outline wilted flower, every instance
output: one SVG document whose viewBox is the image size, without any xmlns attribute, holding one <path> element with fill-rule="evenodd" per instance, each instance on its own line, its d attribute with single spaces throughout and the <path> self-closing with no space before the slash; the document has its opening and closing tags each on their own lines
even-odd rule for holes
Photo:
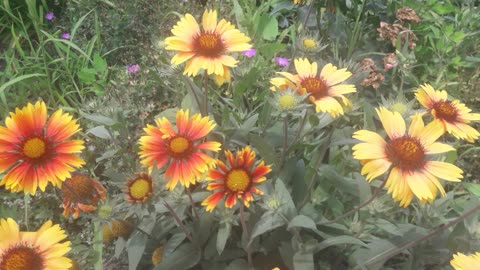
<svg viewBox="0 0 480 270">
<path fill-rule="evenodd" d="M 69 34 L 71 33 L 65 32 L 61 34 L 61 37 L 64 39 L 70 39 L 71 35 Z"/>
<path fill-rule="evenodd" d="M 360 63 L 361 69 L 364 71 L 368 71 L 369 73 L 367 77 L 363 79 L 361 83 L 359 83 L 363 86 L 371 86 L 375 89 L 378 89 L 380 85 L 384 80 L 384 75 L 378 72 L 374 61 L 370 58 L 364 58 Z"/>
<path fill-rule="evenodd" d="M 412 8 L 407 7 L 403 7 L 397 10 L 396 11 L 396 18 L 403 22 L 418 23 L 420 22 L 420 19 L 416 13 Z"/>
<path fill-rule="evenodd" d="M 52 12 L 47 12 L 45 15 L 45 19 L 49 21 L 53 20 L 54 16 L 54 13 Z"/>
<path fill-rule="evenodd" d="M 283 67 L 289 65 L 290 63 L 290 62 L 287 58 L 279 57 L 275 57 L 275 61 L 276 61 L 278 65 Z"/>
<path fill-rule="evenodd" d="M 397 66 L 398 64 L 397 56 L 396 53 L 387 53 L 383 58 L 384 65 L 384 69 L 387 70 L 389 70 Z"/>
<path fill-rule="evenodd" d="M 73 213 L 73 217 L 74 219 L 78 218 L 80 212 L 92 212 L 96 210 L 99 200 L 106 201 L 106 189 L 95 179 L 89 177 L 88 175 L 75 173 L 69 178 L 63 182 L 61 190 L 63 197 L 63 203 L 62 205 L 64 209 L 63 215 L 68 218 L 69 212 Z"/>
<path fill-rule="evenodd" d="M 256 50 L 252 48 L 247 50 L 246 50 L 241 53 L 248 58 L 251 58 L 256 55 Z"/>
<path fill-rule="evenodd" d="M 139 70 L 139 65 L 135 64 L 131 64 L 133 65 L 128 65 L 126 68 L 127 72 L 133 74 L 137 73 Z"/>
<path fill-rule="evenodd" d="M 418 39 L 414 33 L 410 30 L 404 27 L 400 24 L 391 24 L 384 22 L 380 22 L 380 26 L 377 30 L 381 38 L 385 40 L 390 40 L 392 45 L 395 46 L 397 42 L 397 38 L 400 36 L 401 45 L 404 45 L 408 40 L 408 47 L 413 50 L 416 46 L 415 40 L 416 42 Z"/>
</svg>

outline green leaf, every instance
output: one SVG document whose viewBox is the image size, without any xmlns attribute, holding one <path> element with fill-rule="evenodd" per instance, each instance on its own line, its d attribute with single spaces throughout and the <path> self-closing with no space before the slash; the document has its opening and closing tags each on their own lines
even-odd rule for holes
<svg viewBox="0 0 480 270">
<path fill-rule="evenodd" d="M 232 227 L 230 223 L 223 223 L 221 224 L 220 224 L 217 235 L 216 248 L 219 255 L 222 253 L 225 247 L 225 245 L 230 235 Z"/>
<path fill-rule="evenodd" d="M 194 266 L 200 261 L 201 257 L 201 253 L 199 249 L 190 243 L 185 243 L 177 249 L 169 256 L 163 256 L 164 260 L 158 265 L 153 270 L 173 270 L 171 269 L 180 270 L 185 270 L 189 269 Z"/>
<path fill-rule="evenodd" d="M 229 264 L 225 270 L 244 270 L 249 269 L 248 263 L 245 260 L 241 259 L 236 259 Z"/>
<path fill-rule="evenodd" d="M 2 93 L 8 87 L 23 80 L 25 80 L 34 77 L 42 77 L 46 76 L 45 74 L 41 74 L 35 73 L 36 74 L 31 74 L 23 75 L 16 77 L 13 79 L 8 81 L 2 85 L 0 87 L 0 93 Z"/>
<path fill-rule="evenodd" d="M 238 29 L 239 29 L 243 32 L 245 32 L 242 26 L 245 22 L 246 21 L 244 12 L 237 0 L 233 0 L 233 11 L 235 15 L 236 20 L 238 24 L 237 25 Z"/>
<path fill-rule="evenodd" d="M 343 236 L 333 237 L 325 240 L 315 245 L 314 249 L 314 253 L 316 253 L 326 248 L 331 246 L 347 244 L 356 245 L 366 246 L 368 245 L 363 242 L 353 237 L 345 235 L 341 235 Z"/>
<path fill-rule="evenodd" d="M 315 222 L 309 217 L 302 215 L 298 215 L 291 220 L 287 227 L 287 230 L 289 230 L 294 227 L 300 227 L 315 230 L 316 232 L 317 228 Z"/>
<path fill-rule="evenodd" d="M 268 16 L 268 20 L 265 25 L 262 32 L 262 37 L 266 40 L 272 41 L 273 40 L 278 36 L 278 22 L 275 16 Z"/>
<path fill-rule="evenodd" d="M 130 270 L 136 270 L 139 263 L 143 255 L 148 237 L 143 233 L 136 231 L 130 238 L 127 243 L 127 248 L 129 267 Z"/>
<path fill-rule="evenodd" d="M 93 56 L 94 67 L 96 71 L 101 73 L 104 74 L 107 70 L 107 64 L 106 60 L 101 57 L 100 57 L 98 53 L 95 53 L 94 58 Z"/>
<path fill-rule="evenodd" d="M 275 191 L 279 198 L 281 208 L 280 209 L 285 216 L 289 219 L 293 219 L 297 214 L 297 210 L 290 194 L 290 193 L 285 186 L 282 180 L 283 179 L 278 178 L 275 184 Z"/>
<path fill-rule="evenodd" d="M 164 246 L 164 252 L 163 250 L 164 257 L 166 257 L 170 256 L 179 245 L 183 242 L 186 237 L 184 233 L 183 232 L 181 233 L 177 233 L 172 236 L 167 242 Z"/>
<path fill-rule="evenodd" d="M 79 114 L 85 118 L 92 121 L 103 125 L 110 126 L 111 126 L 117 123 L 117 121 L 116 121 L 111 118 L 104 116 L 96 114 L 88 114 L 81 111 L 79 111 Z"/>
<path fill-rule="evenodd" d="M 92 83 L 96 81 L 96 73 L 95 69 L 91 68 L 84 68 L 78 72 L 77 71 L 77 75 L 80 81 L 87 84 Z"/>
<path fill-rule="evenodd" d="M 470 183 L 463 183 L 464 188 L 466 189 L 473 194 L 478 197 L 480 197 L 480 184 Z"/>
<path fill-rule="evenodd" d="M 85 133 L 90 134 L 88 133 L 92 134 L 97 137 L 104 139 L 110 139 L 112 138 L 108 130 L 102 125 L 103 126 L 98 126 L 90 129 Z"/>
<path fill-rule="evenodd" d="M 312 253 L 306 253 L 299 251 L 294 255 L 293 260 L 294 267 L 295 269 L 308 270 L 314 270 L 314 266 L 313 255 Z"/>
<path fill-rule="evenodd" d="M 277 161 L 275 153 L 275 148 L 268 141 L 268 140 L 258 135 L 254 134 L 249 134 L 249 140 L 252 144 L 252 146 L 256 148 L 261 157 L 264 159 L 267 164 L 275 164 L 278 162 Z"/>
<path fill-rule="evenodd" d="M 286 222 L 279 214 L 270 212 L 265 212 L 260 219 L 255 225 L 252 231 L 249 245 L 253 240 L 256 237 L 286 224 Z"/>
</svg>

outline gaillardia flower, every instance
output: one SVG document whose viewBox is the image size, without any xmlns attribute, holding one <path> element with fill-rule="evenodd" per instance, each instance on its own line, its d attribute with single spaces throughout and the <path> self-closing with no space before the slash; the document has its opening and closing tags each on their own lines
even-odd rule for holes
<svg viewBox="0 0 480 270">
<path fill-rule="evenodd" d="M 352 137 L 363 142 L 353 146 L 353 157 L 364 163 L 361 173 L 369 181 L 389 171 L 389 175 L 385 185 L 395 201 L 400 201 L 400 206 L 407 207 L 410 203 L 414 194 L 423 203 L 427 201 L 431 203 L 437 194 L 437 188 L 443 197 L 446 193 L 437 178 L 458 182 L 463 177 L 461 169 L 452 164 L 428 159 L 429 155 L 447 152 L 455 150 L 451 145 L 435 142 L 443 133 L 440 123 L 435 121 L 425 126 L 420 114 L 414 115 L 407 133 L 404 120 L 398 112 L 392 112 L 380 106 L 376 111 L 388 137 L 385 139 L 377 133 L 366 130 L 361 130 L 354 133 Z"/>
<path fill-rule="evenodd" d="M 335 117 L 343 115 L 344 111 L 342 106 L 350 106 L 349 100 L 343 96 L 344 94 L 356 92 L 355 86 L 350 84 L 342 84 L 340 83 L 348 79 L 352 74 L 344 69 L 339 69 L 331 64 L 325 65 L 319 73 L 316 62 L 310 63 L 308 59 L 295 59 L 294 63 L 297 74 L 293 74 L 286 72 L 276 72 L 284 77 L 271 78 L 271 82 L 275 87 L 271 88 L 273 90 L 277 89 L 284 90 L 288 88 L 293 89 L 297 89 L 298 94 L 308 94 L 308 98 L 315 106 L 317 112 L 326 112 Z"/>
<path fill-rule="evenodd" d="M 140 173 L 142 174 L 137 174 L 135 178 L 130 179 L 126 182 L 127 190 L 123 190 L 121 191 L 129 196 L 125 199 L 132 203 L 143 203 L 147 201 L 151 197 L 153 190 L 153 183 L 151 177 L 145 173 Z"/>
<path fill-rule="evenodd" d="M 471 121 L 476 121 L 480 120 L 480 114 L 474 113 L 469 113 L 472 111 L 458 100 L 450 101 L 447 100 L 448 93 L 443 90 L 436 91 L 430 84 L 424 84 L 419 87 L 415 94 L 417 99 L 434 117 L 438 121 L 442 123 L 443 129 L 457 138 L 464 139 L 470 142 L 474 142 L 480 135 L 479 131 L 468 125 Z"/>
<path fill-rule="evenodd" d="M 214 74 L 217 82 L 230 79 L 230 74 L 229 67 L 235 67 L 238 61 L 233 57 L 226 54 L 232 52 L 241 52 L 251 48 L 249 43 L 250 39 L 233 26 L 231 23 L 223 19 L 217 23 L 217 11 L 213 11 L 205 10 L 202 19 L 202 28 L 201 30 L 196 20 L 191 14 L 187 14 L 175 25 L 171 31 L 174 36 L 165 39 L 166 49 L 179 51 L 172 59 L 171 63 L 177 65 L 187 61 L 184 73 L 190 76 L 195 76 L 201 68 L 206 70 L 209 75 Z"/>
<path fill-rule="evenodd" d="M 169 179 L 166 185 L 167 189 L 173 190 L 179 181 L 183 186 L 188 187 L 202 177 L 203 173 L 207 171 L 210 165 L 213 165 L 214 160 L 201 150 L 207 150 L 216 152 L 220 149 L 221 143 L 203 140 L 216 125 L 208 117 L 203 117 L 199 114 L 194 114 L 190 119 L 189 111 L 179 110 L 176 115 L 176 123 L 177 131 L 174 130 L 171 124 L 165 117 L 155 120 L 157 126 L 148 125 L 144 129 L 147 134 L 140 138 L 140 153 L 141 163 L 152 171 L 154 164 L 158 169 L 168 164 L 164 177 Z"/>
<path fill-rule="evenodd" d="M 450 262 L 451 266 L 456 270 L 478 270 L 478 268 L 480 264 L 480 252 L 476 252 L 475 254 L 468 255 L 468 256 L 461 253 L 453 254 L 453 258 Z"/>
<path fill-rule="evenodd" d="M 74 219 L 78 218 L 80 212 L 92 212 L 96 210 L 99 200 L 106 201 L 106 190 L 101 183 L 85 174 L 74 173 L 71 178 L 66 179 L 63 183 L 61 189 L 63 196 L 63 205 L 64 210 L 63 214 L 66 218 L 71 212 Z"/>
<path fill-rule="evenodd" d="M 19 231 L 19 226 L 13 219 L 9 218 L 6 220 L 0 218 L 0 269 L 11 270 L 62 270 L 69 269 L 72 265 L 71 260 L 64 256 L 71 249 L 69 241 L 62 242 L 67 236 L 58 224 L 52 226 L 52 222 L 48 221 L 43 224 L 37 232 L 27 232 Z"/>
<path fill-rule="evenodd" d="M 52 114 L 47 123 L 47 111 L 45 103 L 39 101 L 34 106 L 30 103 L 22 109 L 16 109 L 15 113 L 11 112 L 5 121 L 6 127 L 0 126 L 0 173 L 5 173 L 0 184 L 14 192 L 24 191 L 26 193 L 35 194 L 38 186 L 43 192 L 50 181 L 55 186 L 59 186 L 77 168 L 81 167 L 85 162 L 75 154 L 80 153 L 84 146 L 82 140 L 69 140 L 69 138 L 79 131 L 79 126 L 69 113 L 64 113 L 61 109 Z"/>
<path fill-rule="evenodd" d="M 236 198 L 242 201 L 247 208 L 253 199 L 252 193 L 263 195 L 262 191 L 254 186 L 266 180 L 265 175 L 271 171 L 270 165 L 265 165 L 263 160 L 255 165 L 255 159 L 256 153 L 247 146 L 236 153 L 236 158 L 229 150 L 225 151 L 227 161 L 227 165 L 220 160 L 216 160 L 217 168 L 210 168 L 207 180 L 216 182 L 208 183 L 207 190 L 218 190 L 201 202 L 203 206 L 207 206 L 206 211 L 212 211 L 223 197 L 225 197 L 225 206 L 229 208 L 233 207 L 236 203 Z"/>
<path fill-rule="evenodd" d="M 124 237 L 122 238 L 127 239 L 134 230 L 135 229 L 135 225 L 127 219 L 128 220 L 122 219 L 124 220 L 117 219 L 119 220 L 114 220 L 109 224 L 104 224 L 102 227 L 102 232 L 103 242 L 106 244 L 110 243 L 110 242 L 119 237 Z"/>
</svg>

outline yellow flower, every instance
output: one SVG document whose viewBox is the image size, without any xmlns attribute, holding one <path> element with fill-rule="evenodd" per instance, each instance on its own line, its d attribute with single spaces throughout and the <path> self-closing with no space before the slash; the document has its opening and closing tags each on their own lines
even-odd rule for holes
<svg viewBox="0 0 480 270">
<path fill-rule="evenodd" d="M 392 112 L 383 107 L 376 110 L 388 137 L 386 140 L 377 133 L 366 130 L 361 130 L 354 133 L 353 138 L 363 141 L 353 146 L 353 157 L 361 161 L 366 161 L 360 173 L 369 181 L 389 171 L 389 176 L 385 185 L 395 201 L 400 201 L 400 206 L 407 207 L 410 203 L 414 195 L 419 198 L 421 203 L 433 201 L 437 194 L 437 188 L 444 197 L 446 193 L 437 178 L 457 182 L 461 180 L 463 171 L 454 165 L 449 163 L 426 159 L 430 155 L 437 154 L 455 150 L 452 146 L 435 141 L 444 133 L 439 122 L 433 122 L 425 126 L 420 114 L 414 115 L 407 133 L 405 122 L 401 115 L 397 112 Z"/>
<path fill-rule="evenodd" d="M 67 237 L 59 225 L 52 225 L 50 220 L 44 223 L 37 232 L 27 232 L 19 231 L 19 226 L 13 219 L 9 218 L 6 220 L 0 218 L 0 269 L 11 270 L 62 270 L 69 269 L 72 265 L 71 260 L 64 256 L 71 249 L 69 241 L 59 243 Z"/>
<path fill-rule="evenodd" d="M 29 103 L 23 108 L 10 113 L 10 117 L 6 118 L 5 123 L 6 127 L 0 126 L 0 168 L 0 172 L 3 176 L 0 182 L 0 186 L 5 185 L 6 189 L 16 192 L 22 191 L 35 195 L 37 188 L 44 191 L 49 182 L 58 187 L 76 168 L 80 168 L 85 162 L 75 154 L 79 154 L 84 147 L 82 140 L 70 140 L 71 136 L 80 131 L 79 126 L 69 113 L 64 113 L 61 109 L 52 114 L 47 122 L 47 109 L 44 102 L 38 102 L 34 105 Z"/>
<path fill-rule="evenodd" d="M 296 89 L 298 94 L 308 94 L 308 98 L 315 106 L 317 112 L 326 112 L 335 117 L 343 115 L 344 111 L 342 106 L 350 106 L 350 102 L 343 94 L 356 92 L 355 86 L 350 84 L 340 84 L 344 81 L 348 79 L 352 74 L 344 69 L 339 69 L 331 64 L 325 65 L 319 73 L 316 61 L 311 64 L 307 58 L 303 59 L 295 59 L 294 63 L 297 74 L 293 74 L 286 72 L 276 72 L 283 77 L 272 78 L 270 82 L 274 87 L 270 88 L 275 91 L 275 87 L 282 91 L 289 89 Z"/>
<path fill-rule="evenodd" d="M 438 121 L 442 123 L 443 129 L 457 138 L 464 139 L 470 142 L 474 142 L 480 135 L 479 131 L 468 125 L 471 121 L 476 121 L 480 120 L 480 114 L 474 113 L 469 113 L 472 111 L 458 100 L 450 101 L 447 100 L 448 93 L 443 90 L 436 91 L 430 84 L 425 84 L 418 88 L 415 95 L 417 99 L 434 117 Z"/>
<path fill-rule="evenodd" d="M 202 30 L 195 19 L 191 14 L 187 14 L 175 25 L 171 31 L 174 36 L 165 39 L 166 49 L 179 51 L 172 59 L 171 63 L 177 65 L 187 61 L 185 68 L 184 73 L 190 76 L 194 76 L 202 69 L 206 70 L 209 75 L 214 74 L 217 83 L 230 80 L 230 74 L 229 67 L 235 67 L 238 61 L 226 53 L 235 52 L 240 52 L 252 48 L 249 43 L 250 39 L 233 26 L 231 23 L 223 19 L 217 23 L 217 11 L 213 11 L 205 10 L 202 19 Z"/>
<path fill-rule="evenodd" d="M 163 258 L 163 252 L 164 250 L 162 246 L 160 246 L 155 249 L 152 255 L 152 262 L 155 266 L 161 263 Z"/>
<path fill-rule="evenodd" d="M 151 197 L 153 190 L 153 183 L 151 177 L 145 173 L 137 174 L 136 177 L 127 181 L 126 185 L 128 188 L 128 190 L 123 190 L 121 191 L 129 196 L 126 199 L 126 200 L 133 203 L 143 203 L 147 201 L 149 197 Z"/>
<path fill-rule="evenodd" d="M 480 261 L 480 252 L 476 252 L 475 254 L 468 255 L 468 256 L 461 253 L 453 254 L 453 258 L 450 262 L 450 263 L 455 270 L 477 270 L 479 269 Z"/>
</svg>

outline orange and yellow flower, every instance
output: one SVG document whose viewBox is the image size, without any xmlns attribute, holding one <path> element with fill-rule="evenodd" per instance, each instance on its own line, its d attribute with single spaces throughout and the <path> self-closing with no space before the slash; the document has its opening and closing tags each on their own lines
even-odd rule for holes
<svg viewBox="0 0 480 270">
<path fill-rule="evenodd" d="M 455 182 L 461 181 L 463 171 L 459 168 L 452 164 L 428 159 L 430 155 L 447 152 L 455 150 L 452 146 L 435 141 L 443 134 L 441 123 L 433 121 L 425 127 L 421 114 L 414 115 L 407 133 L 404 118 L 397 112 L 392 112 L 383 107 L 376 110 L 388 138 L 385 139 L 377 133 L 366 130 L 361 130 L 354 133 L 353 138 L 363 141 L 353 146 L 353 157 L 364 162 L 361 174 L 369 181 L 389 171 L 389 175 L 385 185 L 395 201 L 400 201 L 400 206 L 407 207 L 410 203 L 414 194 L 423 203 L 433 201 L 437 194 L 438 189 L 443 197 L 446 193 L 437 178 Z"/>
<path fill-rule="evenodd" d="M 415 94 L 418 101 L 432 114 L 436 121 L 438 121 L 442 123 L 444 131 L 448 132 L 457 138 L 464 139 L 470 142 L 474 142 L 480 135 L 479 131 L 469 125 L 468 124 L 472 121 L 480 121 L 480 114 L 476 113 L 469 113 L 472 111 L 458 100 L 448 101 L 447 99 L 448 95 L 446 91 L 442 90 L 435 90 L 430 84 L 424 84 L 419 87 Z"/>
<path fill-rule="evenodd" d="M 132 203 L 143 203 L 147 201 L 151 197 L 153 190 L 153 183 L 152 179 L 149 175 L 145 173 L 140 173 L 142 174 L 137 174 L 135 178 L 130 179 L 126 182 L 127 190 L 123 190 L 121 191 L 129 196 L 125 199 Z"/>
<path fill-rule="evenodd" d="M 242 201 L 247 208 L 250 203 L 254 199 L 252 194 L 264 195 L 262 191 L 254 186 L 268 179 L 264 176 L 271 171 L 270 165 L 266 165 L 263 160 L 254 165 L 256 153 L 247 146 L 236 153 L 236 158 L 229 150 L 225 151 L 225 155 L 227 160 L 227 166 L 222 160 L 216 160 L 216 168 L 209 169 L 207 181 L 216 181 L 208 184 L 207 189 L 216 191 L 202 202 L 202 206 L 207 206 L 206 211 L 212 211 L 223 197 L 225 197 L 225 206 L 229 208 L 233 207 L 236 203 L 236 198 Z"/>
<path fill-rule="evenodd" d="M 47 122 L 47 109 L 45 103 L 38 101 L 34 106 L 30 103 L 25 107 L 10 113 L 10 117 L 6 118 L 5 123 L 6 127 L 0 126 L 0 173 L 5 173 L 0 183 L 13 192 L 23 191 L 34 195 L 38 186 L 43 192 L 50 181 L 54 186 L 59 186 L 77 168 L 81 167 L 85 162 L 75 154 L 80 153 L 84 146 L 82 140 L 69 140 L 69 138 L 79 131 L 79 126 L 69 113 L 64 113 L 61 109 L 52 114 Z"/>
<path fill-rule="evenodd" d="M 71 249 L 69 241 L 62 242 L 67 236 L 58 224 L 52 226 L 52 222 L 48 221 L 43 224 L 37 232 L 27 232 L 19 231 L 19 226 L 13 219 L 9 218 L 6 220 L 0 218 L 0 269 L 17 270 L 62 270 L 69 269 L 72 265 L 71 260 L 64 256 Z"/>
<path fill-rule="evenodd" d="M 154 165 L 160 169 L 168 163 L 168 167 L 165 172 L 164 177 L 169 179 L 166 185 L 167 189 L 173 190 L 179 181 L 183 186 L 188 187 L 202 177 L 203 173 L 207 171 L 209 166 L 213 165 L 214 159 L 202 151 L 205 150 L 217 152 L 220 148 L 221 144 L 213 141 L 204 141 L 204 139 L 216 125 L 208 117 L 203 117 L 199 114 L 194 114 L 190 119 L 189 111 L 179 110 L 176 115 L 176 123 L 177 131 L 174 130 L 171 124 L 165 117 L 155 120 L 156 126 L 149 125 L 144 129 L 147 134 L 140 138 L 140 153 L 141 163 L 152 170 Z"/>
<path fill-rule="evenodd" d="M 272 78 L 270 82 L 274 87 L 271 88 L 274 92 L 277 87 L 281 91 L 288 89 L 296 89 L 298 94 L 308 94 L 308 98 L 315 106 L 317 112 L 326 112 L 335 117 L 344 114 L 343 106 L 351 106 L 350 101 L 343 95 L 346 94 L 356 92 L 355 86 L 351 84 L 343 84 L 352 74 L 344 69 L 338 69 L 330 63 L 324 66 L 320 72 L 318 72 L 317 62 L 310 63 L 308 59 L 295 59 L 294 63 L 297 74 L 292 74 L 288 72 L 276 72 L 283 77 L 278 77 Z"/>
<path fill-rule="evenodd" d="M 100 182 L 84 174 L 74 173 L 71 178 L 69 178 L 63 182 L 61 190 L 63 195 L 63 206 L 64 210 L 63 214 L 66 218 L 71 212 L 74 219 L 78 218 L 80 212 L 92 212 L 96 210 L 99 200 L 106 201 L 106 190 Z"/>
<path fill-rule="evenodd" d="M 463 254 L 459 252 L 459 253 L 453 255 L 453 258 L 450 262 L 451 266 L 456 270 L 477 270 L 479 269 L 480 261 L 480 252 L 476 252 L 475 254 L 467 255 Z"/>
<path fill-rule="evenodd" d="M 198 73 L 200 69 L 204 69 L 209 75 L 214 74 L 217 82 L 220 84 L 230 80 L 230 74 L 229 67 L 235 67 L 238 61 L 233 57 L 227 54 L 231 52 L 240 52 L 252 48 L 249 43 L 250 39 L 233 26 L 231 23 L 223 19 L 217 23 L 217 11 L 213 11 L 205 10 L 202 19 L 202 30 L 196 20 L 191 14 L 187 14 L 175 25 L 171 31 L 174 36 L 165 39 L 166 47 L 167 50 L 175 50 L 179 52 L 172 58 L 171 63 L 177 65 L 187 61 L 184 73 L 190 76 L 194 76 Z"/>
</svg>

